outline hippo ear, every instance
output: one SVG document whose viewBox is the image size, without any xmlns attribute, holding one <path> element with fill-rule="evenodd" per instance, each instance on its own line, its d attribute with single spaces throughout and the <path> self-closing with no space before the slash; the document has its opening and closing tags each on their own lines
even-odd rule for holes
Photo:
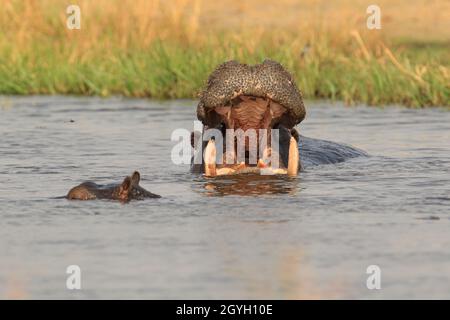
<svg viewBox="0 0 450 320">
<path fill-rule="evenodd" d="M 130 177 L 126 177 L 122 183 L 121 186 L 121 191 L 127 191 L 129 190 L 131 185 L 131 181 Z"/>
<path fill-rule="evenodd" d="M 131 185 L 135 186 L 139 185 L 140 179 L 140 173 L 137 171 L 136 171 L 132 174 L 131 179 Z"/>
</svg>

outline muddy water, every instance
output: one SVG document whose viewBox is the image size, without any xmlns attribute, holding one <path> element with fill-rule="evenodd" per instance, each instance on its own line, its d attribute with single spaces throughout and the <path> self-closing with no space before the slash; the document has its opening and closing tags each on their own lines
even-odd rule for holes
<svg viewBox="0 0 450 320">
<path fill-rule="evenodd" d="M 441 109 L 425 110 L 410 110 L 394 107 L 383 109 L 364 107 L 348 108 L 323 102 L 308 103 L 309 115 L 300 129 L 303 135 L 346 143 L 367 151 L 371 156 L 355 158 L 341 164 L 310 166 L 295 179 L 271 177 L 252 178 L 244 177 L 212 180 L 190 174 L 187 167 L 171 163 L 171 132 L 177 128 L 192 129 L 196 102 L 55 97 L 0 97 L 0 298 L 358 298 L 450 298 L 450 112 Z M 73 202 L 61 198 L 73 186 L 85 180 L 103 183 L 118 181 L 134 170 L 140 170 L 142 177 L 141 185 L 164 198 L 125 204 L 107 201 Z M 81 269 L 82 291 L 66 290 L 66 267 L 77 264 Z M 369 290 L 366 285 L 368 265 L 377 265 L 381 270 L 381 290 Z"/>
</svg>

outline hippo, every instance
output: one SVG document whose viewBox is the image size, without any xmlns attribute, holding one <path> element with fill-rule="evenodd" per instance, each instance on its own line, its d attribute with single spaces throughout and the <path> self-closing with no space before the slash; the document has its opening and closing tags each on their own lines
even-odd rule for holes
<svg viewBox="0 0 450 320">
<path fill-rule="evenodd" d="M 127 202 L 131 200 L 141 200 L 147 198 L 160 198 L 161 196 L 152 193 L 139 186 L 140 178 L 140 173 L 136 170 L 131 176 L 127 176 L 121 184 L 99 185 L 89 181 L 81 184 L 71 189 L 67 195 L 67 199 L 72 200 L 88 200 L 101 199 L 118 200 L 122 202 Z"/>
<path fill-rule="evenodd" d="M 363 151 L 347 146 L 323 140 L 308 138 L 300 135 L 295 126 L 305 119 L 306 113 L 302 95 L 291 74 L 278 62 L 266 59 L 261 64 L 249 65 L 232 60 L 219 65 L 210 75 L 200 97 L 197 109 L 197 117 L 202 123 L 204 131 L 191 133 L 191 143 L 194 149 L 204 150 L 200 155 L 200 161 L 191 160 L 191 171 L 211 176 L 247 173 L 260 173 L 279 174 L 294 176 L 307 165 L 314 164 L 337 163 L 353 157 L 365 155 Z M 210 128 L 220 133 L 223 144 L 220 149 L 222 154 L 217 154 L 217 140 L 215 136 L 205 138 L 205 134 Z M 231 139 L 236 140 L 238 131 L 244 139 L 240 159 L 236 156 L 238 146 Z M 253 138 L 257 145 L 253 150 L 253 161 L 249 161 L 252 156 L 249 147 L 250 135 L 245 134 L 252 128 L 254 133 Z M 278 138 L 278 144 L 272 144 L 270 137 L 276 134 Z M 232 134 L 228 135 L 229 130 Z"/>
</svg>

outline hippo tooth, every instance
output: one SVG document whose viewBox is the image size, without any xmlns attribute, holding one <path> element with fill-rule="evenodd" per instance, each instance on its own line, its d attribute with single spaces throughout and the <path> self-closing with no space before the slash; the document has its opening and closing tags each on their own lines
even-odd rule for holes
<svg viewBox="0 0 450 320">
<path fill-rule="evenodd" d="M 266 166 L 270 164 L 271 162 L 272 148 L 266 146 L 266 147 L 263 152 L 263 156 L 262 159 L 260 159 Z"/>
<path fill-rule="evenodd" d="M 285 175 L 287 174 L 287 170 L 282 168 L 275 168 L 267 167 L 265 168 L 260 168 L 260 173 L 263 175 Z"/>
<path fill-rule="evenodd" d="M 205 175 L 208 176 L 216 176 L 216 147 L 214 141 L 210 139 L 205 150 L 204 158 L 205 166 Z"/>
<path fill-rule="evenodd" d="M 229 175 L 237 173 L 235 172 L 237 171 L 231 168 L 225 167 L 223 168 L 217 169 L 216 174 L 219 175 Z"/>
<path fill-rule="evenodd" d="M 296 176 L 298 173 L 299 155 L 298 146 L 297 142 L 294 137 L 290 137 L 289 154 L 288 165 L 287 174 L 290 176 Z"/>
<path fill-rule="evenodd" d="M 286 169 L 278 168 L 277 169 L 273 169 L 272 172 L 274 174 L 285 175 L 287 174 L 287 170 Z"/>
<path fill-rule="evenodd" d="M 259 159 L 257 165 L 258 168 L 263 168 L 267 167 L 266 163 L 261 159 Z"/>
</svg>

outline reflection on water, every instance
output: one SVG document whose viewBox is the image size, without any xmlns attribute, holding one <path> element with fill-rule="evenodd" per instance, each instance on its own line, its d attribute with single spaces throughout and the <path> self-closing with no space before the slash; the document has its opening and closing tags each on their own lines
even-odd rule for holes
<svg viewBox="0 0 450 320">
<path fill-rule="evenodd" d="M 225 196 L 229 195 L 248 196 L 254 196 L 275 194 L 285 194 L 294 195 L 300 191 L 299 188 L 300 179 L 296 178 L 291 178 L 284 175 L 264 175 L 246 174 L 244 175 L 220 176 L 218 177 L 202 179 L 204 188 L 204 194 L 210 196 Z"/>
<path fill-rule="evenodd" d="M 0 97 L 0 129 L 0 297 L 53 298 L 191 298 L 243 298 L 450 298 L 450 143 L 450 112 L 438 109 L 412 110 L 392 107 L 383 109 L 363 107 L 351 108 L 319 102 L 307 103 L 308 117 L 299 128 L 301 135 L 345 143 L 367 151 L 370 157 L 356 157 L 340 164 L 317 165 L 306 163 L 305 169 L 295 180 L 285 176 L 236 176 L 209 178 L 190 174 L 189 165 L 179 166 L 171 163 L 171 133 L 178 128 L 192 129 L 196 103 L 192 101 L 172 101 L 158 102 L 138 99 L 58 97 Z M 141 185 L 163 198 L 131 202 L 125 205 L 112 201 L 70 201 L 58 197 L 87 179 L 103 184 L 119 181 L 135 170 L 141 172 Z M 65 290 L 67 265 L 78 264 L 82 271 L 82 291 Z M 367 266 L 376 264 L 382 270 L 382 290 L 367 290 Z M 301 144 L 304 153 L 323 146 Z"/>
</svg>

